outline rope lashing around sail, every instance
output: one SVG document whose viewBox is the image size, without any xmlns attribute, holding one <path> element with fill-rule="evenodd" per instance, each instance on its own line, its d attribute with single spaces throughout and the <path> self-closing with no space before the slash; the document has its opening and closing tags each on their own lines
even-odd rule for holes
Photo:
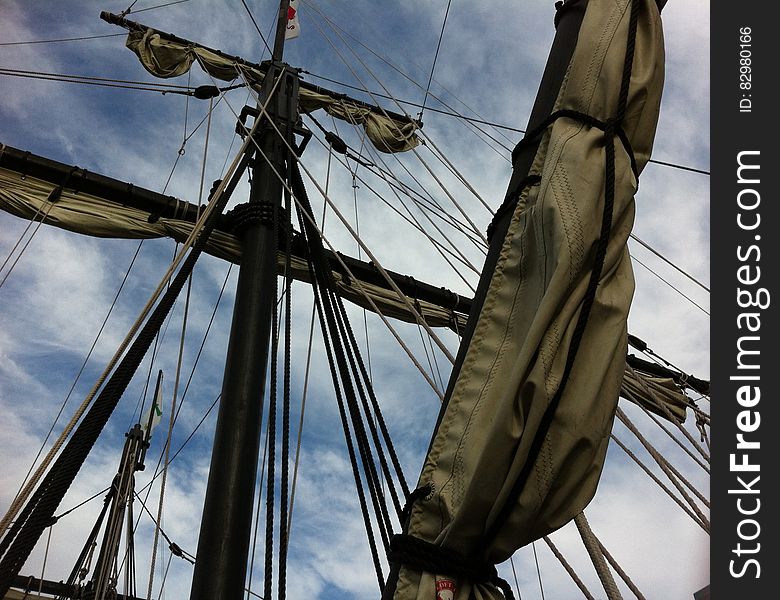
<svg viewBox="0 0 780 600">
<path fill-rule="evenodd" d="M 534 437 L 525 463 L 496 518 L 488 527 L 482 542 L 483 548 L 488 548 L 502 529 L 513 511 L 536 462 L 569 378 L 595 298 L 611 233 L 613 210 L 615 195 L 615 137 L 620 139 L 629 155 L 638 186 L 638 173 L 632 152 L 621 126 L 626 111 L 634 54 L 640 5 L 639 0 L 632 0 L 625 57 L 615 117 L 603 122 L 575 111 L 559 110 L 549 116 L 542 125 L 548 125 L 561 116 L 588 119 L 587 124 L 604 130 L 605 152 L 605 178 L 604 203 L 600 235 L 597 243 L 593 265 L 585 294 L 569 348 L 563 373 L 557 391 L 545 410 L 539 429 L 539 434 Z"/>
<path fill-rule="evenodd" d="M 569 118 L 605 132 L 605 139 L 616 137 L 620 140 L 629 158 L 632 170 L 638 183 L 638 170 L 632 148 L 627 136 L 616 119 L 602 121 L 582 112 L 568 109 L 562 109 L 552 113 L 537 127 L 527 134 L 516 146 L 512 153 L 512 162 L 515 163 L 520 152 L 536 142 L 545 131 L 560 118 Z M 513 212 L 520 197 L 525 188 L 539 184 L 542 176 L 536 175 L 529 175 L 517 185 L 516 189 L 509 193 L 495 214 L 487 230 L 488 241 L 492 238 L 497 222 L 509 212 Z"/>
<path fill-rule="evenodd" d="M 466 580 L 473 583 L 488 583 L 496 586 L 501 590 L 506 600 L 514 600 L 514 595 L 508 582 L 499 577 L 495 566 L 491 564 L 484 564 L 472 558 L 464 556 L 453 550 L 436 545 L 410 535 L 395 535 L 391 542 L 390 560 L 394 563 L 399 563 L 416 570 L 450 576 L 460 580 Z"/>
<path fill-rule="evenodd" d="M 436 545 L 410 535 L 396 535 L 391 539 L 389 558 L 392 563 L 402 564 L 413 569 L 450 576 L 473 583 L 490 583 L 499 588 L 507 600 L 514 600 L 514 595 L 508 582 L 499 577 L 495 566 L 491 564 L 482 564 L 478 561 L 463 556 L 453 550 Z M 434 486 L 429 483 L 407 494 L 407 501 L 403 509 L 401 518 L 402 524 L 408 521 L 415 502 L 431 495 Z"/>
<path fill-rule="evenodd" d="M 157 334 L 204 248 L 209 236 L 217 224 L 218 218 L 250 160 L 250 154 L 246 153 L 237 172 L 219 198 L 215 199 L 215 210 L 211 213 L 185 261 L 121 362 L 107 382 L 51 469 L 27 503 L 14 524 L 0 542 L 0 596 L 5 595 L 76 476 Z"/>
</svg>

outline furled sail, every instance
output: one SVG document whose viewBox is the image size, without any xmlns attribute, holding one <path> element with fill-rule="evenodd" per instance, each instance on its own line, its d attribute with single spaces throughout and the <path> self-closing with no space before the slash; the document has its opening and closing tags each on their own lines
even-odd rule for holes
<svg viewBox="0 0 780 600">
<path fill-rule="evenodd" d="M 153 215 L 148 211 L 126 205 L 70 187 L 56 184 L 0 167 L 0 209 L 25 219 L 36 220 L 78 233 L 100 237 L 139 239 L 169 237 L 183 243 L 192 232 L 194 223 L 182 218 L 186 208 L 195 208 L 188 203 L 171 198 L 174 205 L 173 214 L 181 213 L 180 218 Z M 386 316 L 409 322 L 416 322 L 414 316 L 396 293 L 367 281 L 352 280 L 335 266 L 333 276 L 340 296 L 368 310 L 373 310 L 372 303 Z M 466 315 L 421 299 L 410 297 L 409 301 L 414 305 L 429 325 L 436 327 L 450 327 L 457 331 L 465 327 Z M 237 238 L 228 231 L 217 229 L 211 235 L 204 251 L 212 255 L 236 263 L 240 262 L 241 246 Z M 306 281 L 310 278 L 306 258 L 293 256 L 290 263 L 294 279 Z M 280 272 L 285 269 L 286 258 L 280 254 L 278 261 Z"/>
<path fill-rule="evenodd" d="M 131 28 L 126 41 L 127 47 L 135 53 L 146 70 L 156 77 L 167 78 L 179 76 L 188 72 L 193 63 L 197 63 L 207 73 L 214 78 L 229 82 L 242 77 L 259 90 L 265 75 L 262 66 L 140 25 L 111 15 L 106 19 Z M 367 136 L 378 150 L 388 153 L 407 151 L 419 145 L 420 141 L 415 132 L 421 125 L 412 119 L 386 111 L 309 84 L 304 83 L 299 90 L 299 111 L 305 114 L 321 108 L 336 118 L 364 127 Z"/>
<path fill-rule="evenodd" d="M 625 368 L 627 314 L 635 285 L 626 243 L 633 223 L 637 175 L 648 161 L 657 122 L 663 79 L 663 45 L 660 15 L 655 0 L 591 0 L 586 6 L 580 31 L 550 119 L 540 129 L 541 141 L 511 217 L 487 291 L 459 371 L 453 375 L 448 396 L 412 499 L 404 535 L 395 537 L 392 544 L 396 575 L 384 595 L 398 600 L 450 598 L 501 599 L 493 566 L 508 559 L 515 550 L 561 527 L 582 511 L 596 492 Z M 572 0 L 568 3 L 582 9 L 584 2 Z"/>
<path fill-rule="evenodd" d="M 40 220 L 44 223 L 85 235 L 134 239 L 169 237 L 183 243 L 190 235 L 197 210 L 196 206 L 173 197 L 150 193 L 157 201 L 144 203 L 137 200 L 135 207 L 131 199 L 144 196 L 146 190 L 8 147 L 0 145 L 0 210 L 28 220 Z M 622 397 L 647 408 L 668 420 L 684 421 L 689 400 L 680 387 L 663 368 L 656 367 L 656 373 L 639 372 L 647 367 L 634 357 L 629 357 L 634 368 L 627 366 L 620 393 Z M 335 267 L 333 277 L 339 295 L 359 306 L 374 311 L 372 303 L 386 316 L 408 322 L 415 322 L 404 301 L 399 299 L 395 292 L 352 271 L 353 279 Z M 407 297 L 431 327 L 448 327 L 458 332 L 464 331 L 471 301 L 437 287 L 439 295 L 449 297 L 446 305 L 412 295 Z M 240 244 L 232 233 L 218 226 L 207 241 L 206 253 L 239 264 L 241 256 Z M 292 256 L 290 264 L 295 280 L 308 281 L 310 274 L 304 257 Z M 280 255 L 278 262 L 280 273 L 285 267 L 285 259 Z M 398 276 L 395 283 L 403 285 L 403 276 Z M 87 181 L 108 184 L 88 186 Z M 414 287 L 419 289 L 425 284 L 414 282 Z M 123 197 L 117 190 L 125 190 L 128 197 Z M 109 185 L 115 189 L 115 194 L 108 191 Z M 32 169 L 33 162 L 40 168 Z"/>
</svg>

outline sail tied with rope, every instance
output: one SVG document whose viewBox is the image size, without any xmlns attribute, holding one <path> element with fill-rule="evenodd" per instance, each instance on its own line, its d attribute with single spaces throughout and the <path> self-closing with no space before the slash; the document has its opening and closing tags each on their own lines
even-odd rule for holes
<svg viewBox="0 0 780 600">
<path fill-rule="evenodd" d="M 265 75 L 263 66 L 184 40 L 133 23 L 125 45 L 135 53 L 146 70 L 156 77 L 165 78 L 177 77 L 188 72 L 193 63 L 197 63 L 207 74 L 216 79 L 227 81 L 242 79 L 259 90 Z M 322 108 L 332 116 L 364 128 L 367 136 L 379 151 L 387 153 L 408 151 L 419 145 L 420 141 L 415 132 L 421 126 L 416 120 L 387 112 L 313 85 L 302 85 L 299 94 L 299 111 L 306 114 Z M 122 24 L 132 24 L 123 19 Z"/>
<path fill-rule="evenodd" d="M 627 314 L 635 286 L 626 243 L 633 223 L 637 177 L 649 158 L 657 122 L 663 78 L 663 43 L 659 10 L 653 0 L 609 2 L 588 2 L 577 42 L 553 110 L 560 118 L 545 120 L 539 146 L 515 206 L 500 251 L 495 270 L 487 274 L 489 285 L 459 372 L 453 372 L 449 393 L 412 501 L 404 535 L 394 539 L 394 559 L 401 567 L 385 593 L 385 598 L 422 600 L 436 597 L 443 580 L 452 581 L 451 598 L 500 598 L 493 565 L 508 559 L 515 550 L 563 526 L 583 510 L 595 493 L 604 460 L 624 370 Z"/>
</svg>

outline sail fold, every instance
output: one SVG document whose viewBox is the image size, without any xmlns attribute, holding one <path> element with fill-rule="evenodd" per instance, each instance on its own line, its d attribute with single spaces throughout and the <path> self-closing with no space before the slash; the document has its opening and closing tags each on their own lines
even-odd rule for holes
<svg viewBox="0 0 780 600">
<path fill-rule="evenodd" d="M 614 146 L 614 202 L 609 239 L 593 303 L 567 378 L 568 355 L 585 299 L 601 233 L 608 179 L 605 134 L 595 123 L 608 123 L 618 112 L 631 13 L 631 0 L 590 0 L 554 110 L 588 115 L 590 120 L 562 115 L 546 128 L 529 173 L 535 182 L 525 187 L 516 206 L 472 336 L 426 458 L 417 487 L 430 492 L 413 502 L 405 536 L 459 555 L 469 563 L 490 565 L 504 562 L 517 549 L 561 527 L 582 511 L 596 492 L 625 370 L 627 315 L 635 284 L 626 243 L 634 220 L 634 196 L 637 186 L 629 146 L 639 173 L 648 161 L 657 123 L 663 79 L 663 45 L 660 15 L 654 0 L 638 0 L 638 24 L 625 113 L 621 124 L 627 143 L 607 138 Z M 393 596 L 395 600 L 434 600 L 443 580 L 453 582 L 455 600 L 502 598 L 493 583 L 471 581 L 456 574 L 424 572 L 401 565 Z"/>
<path fill-rule="evenodd" d="M 0 167 L 0 209 L 27 220 L 41 220 L 45 223 L 67 230 L 97 237 L 140 239 L 169 237 L 183 243 L 192 232 L 193 223 L 185 220 L 153 216 L 149 212 L 64 186 L 58 186 L 52 183 Z M 340 296 L 368 310 L 373 310 L 372 302 L 384 316 L 415 323 L 416 319 L 396 293 L 369 282 L 353 280 L 338 271 L 338 265 L 334 265 L 333 277 Z M 465 327 L 466 315 L 420 299 L 407 298 L 431 327 L 450 327 L 457 332 Z M 209 238 L 205 250 L 208 254 L 236 263 L 241 260 L 241 244 L 233 234 L 222 230 L 214 230 Z M 310 276 L 307 261 L 300 257 L 291 257 L 291 267 L 294 279 L 308 281 Z M 278 261 L 280 273 L 285 267 L 285 258 L 280 254 Z"/>
<path fill-rule="evenodd" d="M 144 31 L 130 31 L 125 45 L 135 53 L 146 70 L 156 77 L 169 78 L 183 75 L 189 71 L 193 63 L 197 62 L 204 71 L 213 77 L 225 81 L 232 81 L 242 76 L 258 90 L 265 76 L 261 69 L 246 62 L 195 44 L 169 39 L 151 28 Z M 307 114 L 320 108 L 336 118 L 364 127 L 367 136 L 378 150 L 389 153 L 409 150 L 419 145 L 420 141 L 415 132 L 419 125 L 412 119 L 401 121 L 377 109 L 344 97 L 337 97 L 300 86 L 299 111 Z"/>
</svg>

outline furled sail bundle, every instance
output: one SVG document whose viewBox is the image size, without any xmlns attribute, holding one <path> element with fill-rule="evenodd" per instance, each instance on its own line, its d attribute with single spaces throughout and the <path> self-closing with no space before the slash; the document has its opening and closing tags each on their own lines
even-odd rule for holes
<svg viewBox="0 0 780 600">
<path fill-rule="evenodd" d="M 171 196 L 165 196 L 0 144 L 0 209 L 21 218 L 36 221 L 85 235 L 131 239 L 147 239 L 167 237 L 183 242 L 191 234 L 198 209 L 195 205 Z M 642 373 L 627 366 L 620 392 L 621 396 L 669 420 L 683 422 L 690 402 L 678 383 L 660 369 L 661 374 Z M 414 316 L 396 292 L 353 273 L 342 273 L 335 258 L 333 277 L 339 296 L 369 310 L 379 309 L 384 316 L 415 323 Z M 446 306 L 412 295 L 406 297 L 431 327 L 448 327 L 460 333 L 466 328 L 466 317 L 471 301 L 449 292 L 450 300 Z M 241 247 L 235 235 L 222 227 L 217 227 L 208 240 L 204 251 L 214 256 L 236 263 L 241 261 Z M 289 266 L 296 280 L 309 281 L 309 272 L 305 258 L 292 255 Z M 280 273 L 286 268 L 286 260 L 281 254 L 278 259 Z M 147 194 L 155 201 L 145 203 L 141 201 Z M 405 277 L 399 275 L 395 283 L 401 283 Z M 686 382 L 699 381 L 687 375 Z M 414 282 L 414 287 L 419 287 L 421 282 Z"/>
<path fill-rule="evenodd" d="M 167 78 L 183 75 L 189 71 L 193 63 L 197 63 L 209 75 L 222 81 L 232 81 L 238 78 L 244 78 L 259 90 L 265 75 L 261 65 L 257 65 L 212 49 L 167 35 L 150 28 L 130 30 L 126 43 L 127 47 L 135 53 L 146 70 L 156 77 Z M 412 119 L 389 113 L 340 95 L 331 93 L 316 86 L 303 84 L 300 89 L 299 112 L 308 113 L 321 108 L 336 118 L 364 127 L 366 134 L 376 148 L 383 152 L 400 152 L 409 150 L 419 145 L 420 141 L 415 132 L 420 125 Z"/>
<path fill-rule="evenodd" d="M 505 560 L 517 549 L 561 527 L 582 511 L 595 493 L 605 455 L 625 367 L 627 316 L 634 286 L 627 241 L 633 222 L 637 177 L 649 158 L 658 117 L 663 78 L 663 45 L 660 15 L 655 0 L 588 1 L 579 34 L 550 117 L 525 137 L 538 139 L 538 148 L 516 201 L 506 235 L 502 238 L 495 268 L 489 275 L 485 298 L 464 351 L 461 368 L 452 375 L 447 399 L 407 513 L 405 533 L 392 541 L 394 572 L 384 596 L 398 600 L 450 598 L 500 599 L 499 586 L 510 596 L 492 566 Z M 563 5 L 565 9 L 582 10 L 585 3 L 574 0 Z"/>
<path fill-rule="evenodd" d="M 47 160 L 46 164 L 57 165 L 66 173 L 71 172 L 70 181 L 61 186 L 17 170 L 20 162 L 10 155 L 25 157 L 20 151 L 0 145 L 0 209 L 25 219 L 36 220 L 64 229 L 91 236 L 133 239 L 145 239 L 169 237 L 183 243 L 193 231 L 194 219 L 185 217 L 197 214 L 197 206 L 173 197 L 154 195 L 166 199 L 170 209 L 166 216 L 126 204 L 109 194 L 92 194 L 79 189 L 83 171 Z M 334 282 L 340 296 L 368 310 L 379 309 L 383 315 L 409 322 L 415 322 L 415 317 L 397 293 L 365 280 L 353 279 L 347 274 L 340 272 L 338 262 L 334 259 Z M 409 297 L 408 302 L 413 303 L 428 324 L 434 327 L 450 327 L 456 330 L 465 328 L 465 314 L 416 297 Z M 214 256 L 236 263 L 241 262 L 241 246 L 236 236 L 229 230 L 217 227 L 206 244 L 205 251 Z M 295 279 L 309 281 L 309 271 L 305 257 L 292 256 L 289 267 Z M 281 253 L 277 260 L 280 273 L 287 267 L 285 258 Z M 124 184 L 135 195 L 143 194 L 147 190 Z M 457 295 L 450 293 L 457 303 Z M 101 176 L 87 175 L 94 179 Z"/>
</svg>

